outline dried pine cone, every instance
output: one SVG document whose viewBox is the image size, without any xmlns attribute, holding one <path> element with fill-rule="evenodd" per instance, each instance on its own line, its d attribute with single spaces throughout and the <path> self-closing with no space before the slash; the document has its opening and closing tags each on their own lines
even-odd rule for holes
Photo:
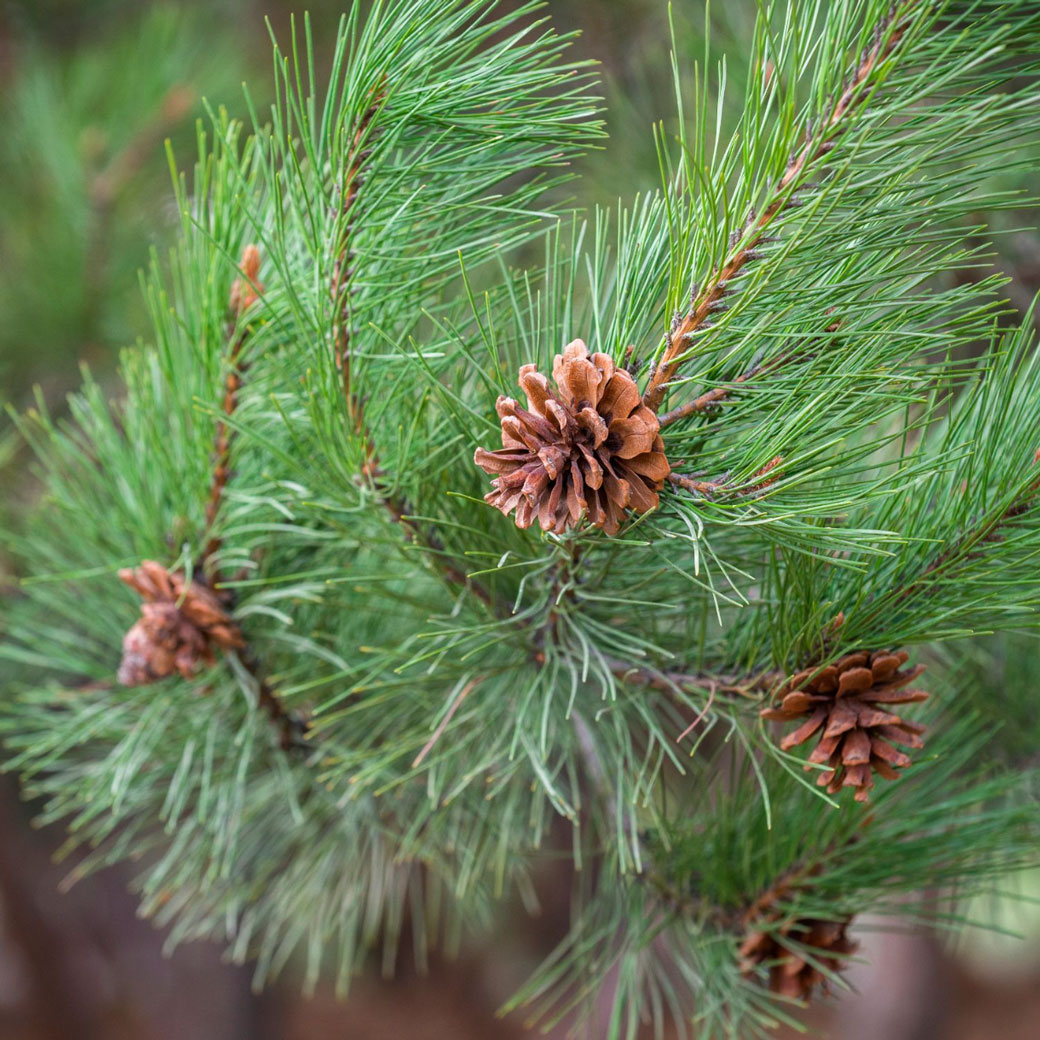
<svg viewBox="0 0 1040 1040">
<path fill-rule="evenodd" d="M 924 727 L 888 710 L 888 706 L 923 701 L 929 696 L 924 691 L 903 689 L 925 670 L 922 665 L 900 670 L 909 658 L 907 652 L 862 652 L 850 654 L 823 668 L 810 668 L 793 677 L 784 687 L 779 705 L 761 710 L 767 719 L 786 722 L 805 718 L 805 723 L 782 739 L 780 747 L 786 751 L 805 742 L 819 730 L 821 739 L 807 761 L 830 766 L 816 782 L 833 794 L 846 785 L 856 788 L 856 801 L 867 802 L 875 772 L 887 779 L 898 779 L 897 768 L 910 765 L 911 759 L 892 745 L 896 743 L 913 748 L 922 748 Z"/>
<path fill-rule="evenodd" d="M 494 489 L 484 499 L 507 515 L 515 509 L 517 526 L 527 528 L 536 517 L 543 530 L 561 533 L 577 524 L 583 515 L 611 536 L 620 528 L 626 509 L 640 514 L 658 508 L 658 492 L 671 469 L 665 457 L 656 414 L 643 404 L 634 379 L 603 353 L 590 354 L 584 342 L 575 339 L 553 362 L 554 389 L 533 364 L 520 367 L 519 382 L 527 397 L 527 410 L 511 398 L 499 397 L 496 408 L 501 421 L 503 449 L 493 451 L 478 448 L 473 460 L 494 478 Z"/>
<path fill-rule="evenodd" d="M 119 578 L 142 596 L 141 618 L 129 629 L 123 641 L 123 655 L 117 677 L 124 686 L 144 685 L 178 673 L 185 678 L 193 676 L 201 664 L 213 664 L 215 647 L 227 649 L 244 647 L 242 635 L 215 594 L 207 587 L 195 581 L 186 584 L 183 574 L 172 573 L 155 561 L 145 560 L 137 569 L 125 569 L 119 572 Z"/>
<path fill-rule="evenodd" d="M 769 989 L 791 999 L 807 1001 L 818 983 L 826 985 L 827 977 L 819 967 L 835 972 L 842 968 L 846 957 L 856 950 L 857 944 L 848 938 L 847 931 L 851 918 L 840 921 L 830 921 L 815 919 L 793 920 L 776 929 L 753 928 L 739 949 L 740 969 L 745 976 L 752 976 L 759 965 L 769 963 Z M 780 918 L 773 916 L 770 923 L 775 923 Z M 811 956 L 817 967 L 806 958 Z"/>
</svg>

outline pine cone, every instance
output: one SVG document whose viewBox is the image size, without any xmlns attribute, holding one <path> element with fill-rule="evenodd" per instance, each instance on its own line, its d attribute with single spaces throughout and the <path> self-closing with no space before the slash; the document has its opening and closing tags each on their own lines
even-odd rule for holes
<svg viewBox="0 0 1040 1040">
<path fill-rule="evenodd" d="M 897 768 L 910 765 L 911 759 L 892 745 L 896 743 L 913 748 L 923 748 L 923 727 L 887 710 L 887 706 L 923 701 L 929 696 L 924 691 L 902 689 L 924 671 L 922 664 L 903 671 L 899 670 L 910 656 L 905 652 L 852 653 L 827 666 L 808 669 L 793 677 L 783 688 L 779 705 L 761 710 L 762 717 L 783 722 L 806 718 L 805 723 L 782 739 L 780 747 L 786 751 L 805 742 L 821 729 L 820 739 L 807 762 L 831 766 L 816 781 L 833 795 L 845 785 L 856 788 L 855 800 L 865 803 L 873 786 L 872 771 L 887 779 L 898 779 Z"/>
<path fill-rule="evenodd" d="M 536 517 L 543 530 L 561 533 L 577 524 L 583 515 L 611 536 L 620 528 L 626 509 L 640 514 L 658 508 L 658 492 L 671 469 L 665 457 L 656 414 L 643 404 L 634 379 L 603 353 L 590 354 L 584 342 L 575 339 L 553 363 L 554 390 L 533 364 L 520 367 L 519 382 L 527 397 L 527 410 L 511 398 L 499 397 L 496 408 L 502 424 L 502 450 L 477 449 L 473 461 L 496 479 L 485 500 L 507 515 L 515 509 L 517 527 L 528 528 Z"/>
<path fill-rule="evenodd" d="M 842 968 L 846 957 L 857 949 L 857 944 L 848 937 L 847 930 L 852 918 L 839 921 L 830 921 L 815 919 L 793 920 L 776 929 L 759 928 L 751 931 L 740 947 L 740 970 L 746 976 L 752 976 L 762 963 L 769 963 L 769 989 L 791 999 L 808 1001 L 815 986 L 821 983 L 826 985 L 827 976 L 806 958 L 808 953 L 816 964 L 834 973 Z M 781 918 L 774 915 L 769 920 L 773 924 Z"/>
<path fill-rule="evenodd" d="M 147 684 L 178 673 L 185 678 L 191 678 L 202 664 L 212 664 L 214 660 L 213 648 L 231 649 L 245 646 L 241 632 L 212 590 L 194 580 L 186 584 L 183 574 L 170 572 L 158 562 L 146 560 L 137 569 L 124 569 L 119 572 L 119 578 L 142 596 L 141 618 L 130 628 L 123 640 L 123 655 L 117 677 L 121 684 L 132 687 Z"/>
</svg>

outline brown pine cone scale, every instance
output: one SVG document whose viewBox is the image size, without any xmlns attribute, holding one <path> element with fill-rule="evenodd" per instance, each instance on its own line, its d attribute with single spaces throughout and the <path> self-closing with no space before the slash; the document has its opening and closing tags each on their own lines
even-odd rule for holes
<svg viewBox="0 0 1040 1040">
<path fill-rule="evenodd" d="M 117 677 L 120 684 L 131 687 L 148 684 L 176 674 L 189 679 L 204 665 L 214 663 L 214 648 L 229 649 L 245 646 L 241 632 L 213 591 L 198 581 L 186 581 L 184 575 L 170 571 L 155 561 L 145 560 L 138 568 L 120 570 L 119 578 L 140 594 L 143 600 L 140 619 L 128 630 L 123 641 L 123 654 Z"/>
<path fill-rule="evenodd" d="M 534 365 L 523 365 L 518 380 L 527 397 L 527 409 L 510 397 L 499 397 L 496 408 L 501 421 L 502 449 L 496 450 L 477 449 L 473 461 L 495 479 L 485 500 L 507 515 L 515 511 L 516 526 L 527 528 L 537 519 L 542 529 L 560 534 L 577 525 L 583 516 L 610 535 L 617 533 L 627 512 L 644 513 L 659 507 L 659 490 L 671 469 L 665 457 L 656 414 L 643 404 L 634 379 L 605 353 L 590 354 L 583 341 L 575 339 L 553 362 L 554 389 Z"/>
<path fill-rule="evenodd" d="M 847 655 L 831 665 L 804 670 L 786 683 L 777 705 L 761 710 L 766 719 L 785 722 L 804 720 L 800 726 L 782 739 L 780 749 L 789 750 L 819 734 L 818 742 L 808 759 L 807 771 L 813 764 L 829 766 L 816 781 L 832 794 L 847 786 L 854 787 L 856 801 L 867 802 L 875 773 L 887 779 L 898 779 L 898 770 L 912 764 L 908 755 L 893 745 L 920 749 L 925 727 L 905 719 L 891 708 L 928 699 L 927 692 L 905 688 L 925 670 L 923 665 L 902 669 L 909 656 L 905 651 L 860 652 Z"/>
</svg>

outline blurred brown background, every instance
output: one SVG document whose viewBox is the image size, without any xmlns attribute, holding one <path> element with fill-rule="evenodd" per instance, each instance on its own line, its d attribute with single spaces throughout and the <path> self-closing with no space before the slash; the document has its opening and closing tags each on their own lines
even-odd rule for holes
<svg viewBox="0 0 1040 1040">
<path fill-rule="evenodd" d="M 171 6 L 121 0 L 0 0 L 0 405 L 25 406 L 35 386 L 58 409 L 85 360 L 104 379 L 120 347 L 148 334 L 136 273 L 174 234 L 164 138 L 171 136 L 182 167 L 191 162 L 193 128 L 205 96 L 243 113 L 238 84 L 247 77 L 259 101 L 269 77 L 269 47 L 264 18 L 284 37 L 290 8 L 281 0 L 227 0 Z M 506 1040 L 526 1035 L 520 1019 L 498 1019 L 494 1011 L 561 936 L 567 912 L 567 877 L 543 878 L 548 904 L 534 921 L 515 908 L 503 914 L 498 936 L 419 977 L 405 960 L 394 982 L 362 978 L 345 1004 L 323 991 L 305 1001 L 291 977 L 257 996 L 251 992 L 249 969 L 225 964 L 219 948 L 195 943 L 164 956 L 162 935 L 137 916 L 128 873 L 115 870 L 67 887 L 75 863 L 54 861 L 63 835 L 30 827 L 34 807 L 21 803 L 14 778 L 0 778 L 0 1040 L 392 1040 Z M 972 931 L 950 952 L 931 934 L 885 935 L 860 929 L 868 964 L 854 966 L 848 977 L 855 990 L 808 1016 L 813 1027 L 841 1040 L 1032 1040 L 1040 1035 L 1040 913 L 992 906 L 1025 941 Z M 671 119 L 666 0 L 549 0 L 560 28 L 582 28 L 579 50 L 604 62 L 612 139 L 607 155 L 590 162 L 583 200 L 609 201 L 657 183 L 650 122 Z M 0 522 L 34 493 L 8 422 L 0 417 Z M 1019 305 L 1040 288 L 1040 257 L 1034 236 L 1024 233 L 1007 238 L 999 264 L 1014 274 L 1011 296 Z M 717 11 L 719 45 L 738 48 L 755 0 L 730 0 Z M 679 0 L 676 15 L 679 44 L 700 55 L 703 0 Z M 310 4 L 319 51 L 335 30 L 339 5 L 317 0 Z M 15 591 L 0 548 L 0 603 Z M 1040 891 L 1040 878 L 1020 879 L 1026 892 Z"/>
</svg>

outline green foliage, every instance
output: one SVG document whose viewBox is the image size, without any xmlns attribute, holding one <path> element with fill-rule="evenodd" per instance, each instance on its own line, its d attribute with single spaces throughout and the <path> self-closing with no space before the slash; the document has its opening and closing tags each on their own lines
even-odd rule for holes
<svg viewBox="0 0 1040 1040">
<path fill-rule="evenodd" d="M 424 945 L 489 920 L 494 898 L 520 884 L 540 851 L 564 852 L 580 870 L 575 931 L 524 996 L 566 1015 L 617 973 L 613 1016 L 596 1035 L 633 1036 L 639 1021 L 694 1018 L 697 1036 L 755 1036 L 791 1012 L 738 970 L 739 915 L 782 875 L 811 860 L 813 878 L 790 895 L 793 915 L 838 920 L 876 907 L 918 913 L 920 888 L 980 890 L 997 872 L 1036 860 L 1027 771 L 992 772 L 963 692 L 933 684 L 933 743 L 900 783 L 879 791 L 872 817 L 845 799 L 822 798 L 759 722 L 758 709 L 781 677 L 847 649 L 926 644 L 995 629 L 1036 630 L 1040 383 L 1029 313 L 1009 332 L 1000 276 L 960 278 L 985 260 L 999 212 L 1021 204 L 1006 180 L 1033 161 L 1040 130 L 1040 16 L 1028 1 L 764 3 L 739 73 L 708 77 L 677 49 L 675 140 L 658 135 L 662 189 L 577 215 L 553 204 L 579 156 L 602 141 L 591 75 L 527 3 L 508 16 L 484 0 L 391 0 L 349 7 L 323 78 L 308 21 L 275 57 L 275 103 L 267 113 L 248 95 L 249 131 L 212 106 L 191 178 L 175 175 L 181 244 L 144 279 L 152 344 L 124 354 L 125 400 L 113 405 L 89 377 L 62 420 L 40 406 L 17 419 L 46 491 L 30 521 L 3 535 L 25 590 L 5 623 L 3 726 L 13 767 L 90 856 L 85 869 L 139 857 L 144 906 L 178 938 L 219 936 L 264 979 L 297 957 L 309 985 L 329 970 L 344 988 L 378 941 L 389 964 L 406 913 Z M 611 537 L 586 526 L 561 536 L 520 529 L 479 500 L 488 487 L 472 452 L 497 445 L 496 396 L 513 393 L 520 364 L 548 371 L 564 344 L 579 336 L 651 385 L 663 359 L 679 358 L 662 410 L 665 450 L 674 469 L 708 491 L 665 485 L 660 506 Z M 140 607 L 115 574 L 147 558 L 196 576 L 222 576 L 249 647 L 188 679 L 126 689 L 112 683 L 122 638 Z M 229 320 L 228 297 L 245 245 L 259 247 L 258 303 Z M 232 476 L 210 526 L 214 431 L 223 419 L 232 430 Z M 265 689 L 308 722 L 305 748 L 281 748 Z M 245 382 L 230 416 L 223 398 L 234 342 Z M 676 350 L 670 335 L 706 299 L 716 300 Z"/>
<path fill-rule="evenodd" d="M 0 336 L 0 401 L 21 403 L 29 385 L 58 369 L 60 386 L 79 358 L 105 363 L 107 351 L 136 337 L 147 324 L 138 300 L 136 271 L 147 261 L 149 242 L 167 240 L 170 229 L 167 180 L 161 153 L 162 140 L 171 135 L 182 148 L 191 141 L 191 116 L 200 112 L 202 94 L 226 95 L 235 87 L 245 69 L 233 42 L 215 33 L 212 19 L 156 8 L 67 57 L 30 38 L 20 39 L 19 61 L 0 105 L 0 178 L 5 186 L 0 201 L 0 311 L 4 316 Z"/>
<path fill-rule="evenodd" d="M 888 787 L 876 797 L 869 815 L 835 812 L 821 799 L 806 799 L 804 789 L 775 764 L 765 766 L 772 806 L 772 826 L 762 810 L 760 780 L 746 764 L 707 770 L 701 779 L 714 785 L 711 801 L 686 808 L 681 821 L 645 836 L 653 865 L 638 883 L 623 888 L 605 877 L 592 893 L 573 932 L 514 1001 L 532 1005 L 540 1023 L 602 1015 L 592 1035 L 633 1035 L 640 1024 L 694 1005 L 693 1034 L 721 1038 L 765 1037 L 781 1023 L 797 1024 L 796 1004 L 765 991 L 757 975 L 742 976 L 735 938 L 757 930 L 775 931 L 790 921 L 847 919 L 868 905 L 877 914 L 954 930 L 966 923 L 962 909 L 975 893 L 991 891 L 995 881 L 1035 861 L 1035 807 L 1015 796 L 1022 777 L 1013 773 L 986 773 L 977 762 L 991 733 L 980 732 L 978 717 L 968 717 L 942 733 L 929 760 L 920 764 L 910 785 Z M 771 907 L 776 919 L 744 921 L 747 908 L 781 882 L 785 884 Z M 603 978 L 617 971 L 618 983 L 607 1012 L 603 1012 Z M 833 985 L 841 986 L 841 976 L 823 966 Z"/>
</svg>

